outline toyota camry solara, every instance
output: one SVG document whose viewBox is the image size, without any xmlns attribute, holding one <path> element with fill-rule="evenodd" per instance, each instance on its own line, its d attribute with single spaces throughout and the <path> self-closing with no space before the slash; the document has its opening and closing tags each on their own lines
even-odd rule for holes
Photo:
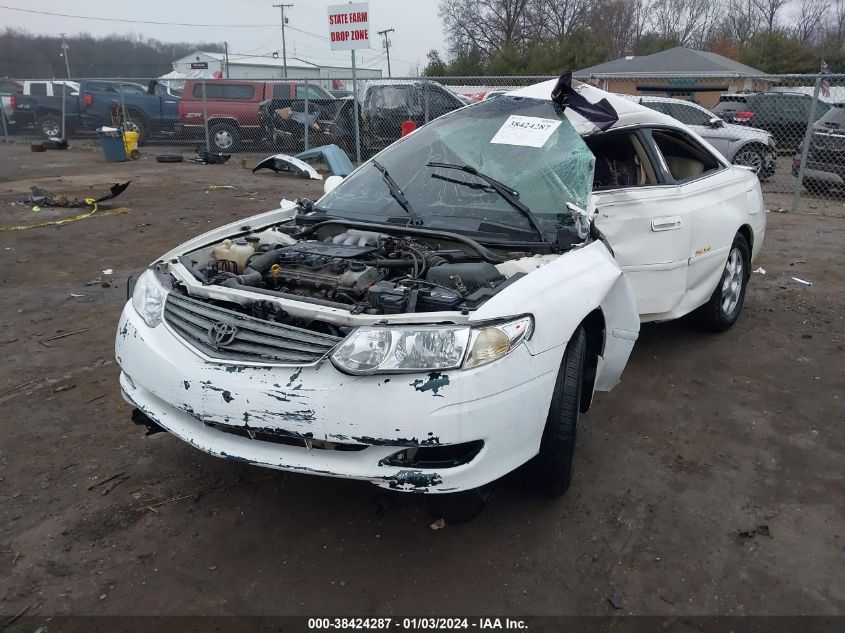
<svg viewBox="0 0 845 633">
<path fill-rule="evenodd" d="M 281 208 L 205 233 L 159 258 L 139 278 L 120 318 L 116 346 L 122 392 L 139 417 L 211 455 L 292 472 L 358 479 L 396 490 L 435 493 L 476 490 L 526 463 L 535 485 L 556 495 L 570 486 L 579 416 L 589 410 L 595 391 L 609 391 L 619 381 L 643 321 L 671 320 L 688 314 L 716 332 L 731 327 L 741 312 L 751 265 L 763 242 L 765 219 L 759 182 L 749 170 L 731 165 L 700 137 L 673 119 L 589 86 L 576 86 L 570 98 L 552 98 L 554 80 L 449 113 L 393 144 L 343 180 L 329 178 L 323 198 L 282 203 Z M 592 118 L 591 103 L 604 112 L 601 123 Z"/>
</svg>

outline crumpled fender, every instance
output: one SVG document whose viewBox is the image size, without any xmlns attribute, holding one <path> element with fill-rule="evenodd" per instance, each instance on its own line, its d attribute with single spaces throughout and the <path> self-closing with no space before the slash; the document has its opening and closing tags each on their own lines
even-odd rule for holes
<svg viewBox="0 0 845 633">
<path fill-rule="evenodd" d="M 276 172 L 288 172 L 300 176 L 305 176 L 313 180 L 322 180 L 322 177 L 312 166 L 296 157 L 284 154 L 278 154 L 267 157 L 251 169 L 253 173 L 261 169 L 270 169 Z"/>
</svg>

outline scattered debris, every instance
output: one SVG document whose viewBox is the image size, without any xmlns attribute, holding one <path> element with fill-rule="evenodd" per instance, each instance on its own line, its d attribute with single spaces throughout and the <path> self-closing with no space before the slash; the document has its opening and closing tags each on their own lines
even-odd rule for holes
<svg viewBox="0 0 845 633">
<path fill-rule="evenodd" d="M 808 286 L 812 286 L 814 284 L 813 283 L 803 279 L 796 277 L 792 277 L 793 280 L 798 283 L 804 285 Z"/>
<path fill-rule="evenodd" d="M 62 385 L 53 390 L 54 393 L 60 393 L 74 389 L 76 386 L 75 384 L 72 384 L 68 385 Z"/>
<path fill-rule="evenodd" d="M 131 473 L 121 472 L 106 479 L 96 483 L 88 487 L 89 491 L 94 490 L 102 486 L 106 486 L 101 491 L 101 495 L 107 495 L 112 490 L 131 477 Z M 107 487 L 106 484 L 110 484 Z"/>
<path fill-rule="evenodd" d="M 446 527 L 446 523 L 444 518 L 439 518 L 437 519 L 431 523 L 430 528 L 433 530 L 438 530 L 442 529 Z"/>
<path fill-rule="evenodd" d="M 209 152 L 201 146 L 197 146 L 197 156 L 191 161 L 200 164 L 224 164 L 231 158 L 231 154 L 213 153 Z"/>
<path fill-rule="evenodd" d="M 105 397 L 109 394 L 105 393 L 104 393 L 84 401 L 85 404 L 92 403 Z"/>
<path fill-rule="evenodd" d="M 220 185 L 212 184 L 207 186 L 207 191 L 211 191 L 227 189 L 235 189 L 236 187 L 232 185 Z"/>
<path fill-rule="evenodd" d="M 35 379 L 28 382 L 19 385 L 15 387 L 4 392 L 0 393 L 0 397 L 14 392 L 24 388 L 37 382 L 40 379 Z"/>
<path fill-rule="evenodd" d="M 90 206 L 110 200 L 118 196 L 127 189 L 131 181 L 122 184 L 118 183 L 111 186 L 109 193 L 97 198 L 85 198 L 81 200 L 60 194 L 56 195 L 44 189 L 35 186 L 31 187 L 31 195 L 29 199 L 20 201 L 22 204 L 31 205 L 36 205 L 49 207 L 78 208 Z"/>
<path fill-rule="evenodd" d="M 614 589 L 610 594 L 607 599 L 613 608 L 618 610 L 624 608 L 624 596 L 618 589 Z"/>
<path fill-rule="evenodd" d="M 45 339 L 38 341 L 43 345 L 50 347 L 49 342 L 89 331 L 92 328 L 84 328 L 82 329 L 62 334 L 52 336 Z"/>
<path fill-rule="evenodd" d="M 79 293 L 75 293 L 71 292 L 70 295 L 71 297 L 78 298 L 84 297 L 86 295 Z"/>
<path fill-rule="evenodd" d="M 753 270 L 754 273 L 756 273 L 764 275 L 766 274 L 766 270 L 764 268 L 760 267 L 756 268 L 758 269 Z"/>
<path fill-rule="evenodd" d="M 771 534 L 768 525 L 760 525 L 756 527 L 746 530 L 739 530 L 737 535 L 741 538 L 753 538 L 758 535 L 762 536 L 771 537 Z"/>
<path fill-rule="evenodd" d="M 112 275 L 114 271 L 110 268 L 103 270 L 102 273 L 104 275 Z"/>
</svg>

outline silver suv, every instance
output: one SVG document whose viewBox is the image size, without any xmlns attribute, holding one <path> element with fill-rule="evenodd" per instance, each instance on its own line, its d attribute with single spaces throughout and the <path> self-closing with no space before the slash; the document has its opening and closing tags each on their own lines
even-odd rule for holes
<svg viewBox="0 0 845 633">
<path fill-rule="evenodd" d="M 670 116 L 690 127 L 707 141 L 733 164 L 750 167 L 762 181 L 773 175 L 775 171 L 777 157 L 775 140 L 771 134 L 761 129 L 728 123 L 700 105 L 685 100 L 653 96 L 633 97 L 637 102 L 652 109 Z"/>
</svg>

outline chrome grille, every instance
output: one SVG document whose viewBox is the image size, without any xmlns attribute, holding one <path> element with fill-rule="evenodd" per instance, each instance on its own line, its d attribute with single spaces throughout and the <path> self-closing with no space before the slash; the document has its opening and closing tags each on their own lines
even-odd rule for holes
<svg viewBox="0 0 845 633">
<path fill-rule="evenodd" d="M 329 353 L 342 338 L 273 322 L 258 319 L 172 292 L 167 295 L 164 311 L 164 319 L 173 330 L 192 346 L 210 357 L 226 361 L 305 365 L 315 363 Z M 209 337 L 209 332 L 214 325 L 220 322 L 235 326 L 237 330 L 232 341 L 224 346 L 214 346 Z"/>
</svg>

